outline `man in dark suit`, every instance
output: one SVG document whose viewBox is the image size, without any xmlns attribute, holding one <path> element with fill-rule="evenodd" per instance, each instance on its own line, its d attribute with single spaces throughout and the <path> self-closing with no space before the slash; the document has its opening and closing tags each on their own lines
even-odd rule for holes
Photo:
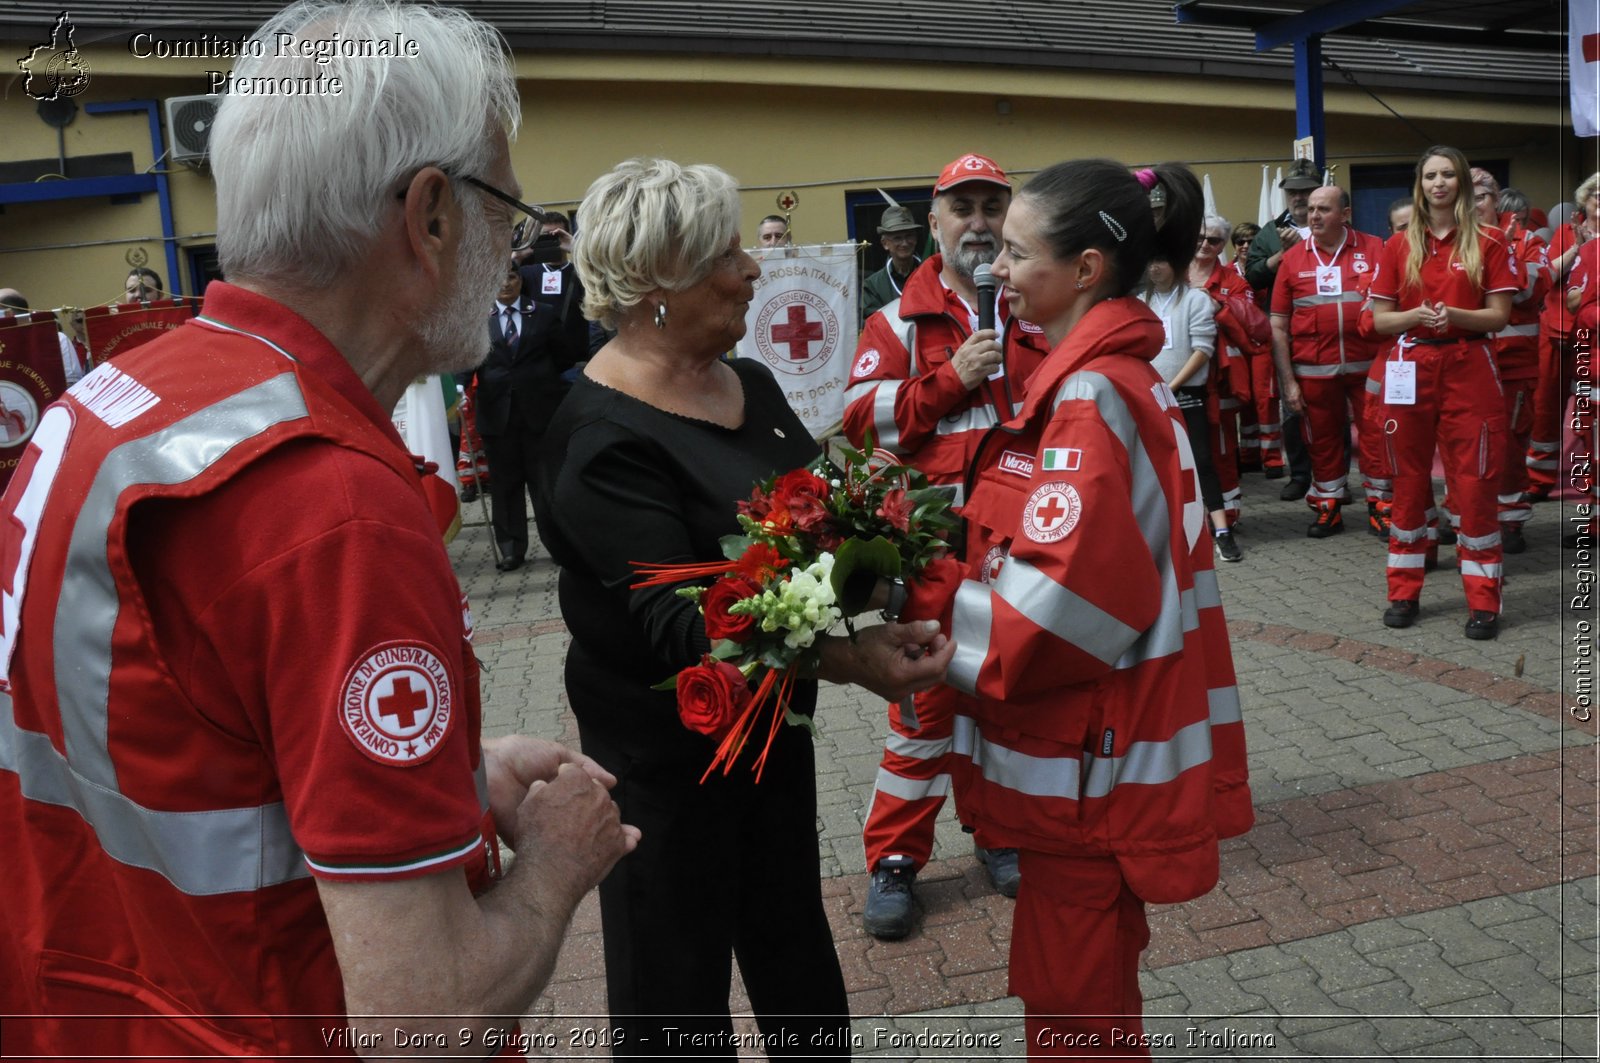
<svg viewBox="0 0 1600 1063">
<path fill-rule="evenodd" d="M 549 421 L 571 385 L 562 375 L 586 354 L 583 346 L 575 346 L 561 320 L 561 303 L 535 300 L 524 293 L 523 277 L 515 268 L 509 269 L 488 321 L 491 352 L 477 371 L 477 423 L 489 465 L 493 528 L 500 554 L 497 569 L 510 572 L 525 564 L 528 547 L 528 522 L 525 498 L 532 490 L 539 444 Z"/>
</svg>

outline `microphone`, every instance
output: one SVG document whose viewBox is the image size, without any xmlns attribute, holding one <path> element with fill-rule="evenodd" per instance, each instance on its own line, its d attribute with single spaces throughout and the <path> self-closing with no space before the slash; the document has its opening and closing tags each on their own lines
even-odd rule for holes
<svg viewBox="0 0 1600 1063">
<path fill-rule="evenodd" d="M 976 266 L 973 272 L 973 279 L 977 290 L 979 323 L 979 329 L 993 330 L 996 326 L 995 318 L 996 288 L 990 264 L 984 263 Z"/>
</svg>

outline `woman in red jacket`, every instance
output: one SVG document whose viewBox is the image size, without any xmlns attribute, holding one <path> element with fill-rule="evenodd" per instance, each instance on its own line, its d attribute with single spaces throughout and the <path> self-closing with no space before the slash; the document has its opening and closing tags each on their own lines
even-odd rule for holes
<svg viewBox="0 0 1600 1063">
<path fill-rule="evenodd" d="M 1387 575 L 1389 605 L 1383 616 L 1384 625 L 1401 629 L 1416 622 L 1430 538 L 1431 466 L 1435 448 L 1442 455 L 1449 497 L 1461 516 L 1456 549 L 1469 612 L 1465 633 L 1471 639 L 1496 638 L 1501 604 L 1501 535 L 1497 517 L 1497 487 L 1508 428 L 1490 335 L 1506 326 L 1513 293 L 1521 288 L 1516 263 L 1500 230 L 1480 226 L 1475 210 L 1468 160 L 1457 148 L 1439 146 L 1426 150 L 1416 167 L 1412 224 L 1389 240 L 1370 290 L 1376 331 L 1400 337 L 1383 366 L 1383 390 L 1372 420 L 1382 428 L 1395 476 Z"/>
<path fill-rule="evenodd" d="M 990 431 L 970 472 L 965 565 L 948 620 L 958 646 L 948 683 L 968 695 L 956 718 L 957 795 L 984 846 L 1017 847 L 1023 872 L 1012 938 L 1010 989 L 1025 1002 L 1029 1056 L 1148 1055 L 1137 960 L 1149 937 L 1144 904 L 1180 902 L 1206 893 L 1218 880 L 1218 838 L 1243 833 L 1252 823 L 1239 704 L 1194 458 L 1175 396 L 1150 363 L 1163 347 L 1163 322 L 1132 293 L 1153 256 L 1184 263 L 1192 254 L 1202 209 L 1198 181 L 1180 166 L 1132 174 L 1109 159 L 1062 163 L 1039 173 L 1013 202 L 995 271 L 1013 313 L 1042 326 L 1052 352 L 1030 379 L 1022 414 Z M 1159 231 L 1149 200 L 1157 186 L 1166 194 Z"/>
</svg>

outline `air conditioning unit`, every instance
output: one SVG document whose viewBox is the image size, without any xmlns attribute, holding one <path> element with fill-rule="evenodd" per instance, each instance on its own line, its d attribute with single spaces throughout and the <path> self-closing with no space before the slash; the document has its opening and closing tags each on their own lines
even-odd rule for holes
<svg viewBox="0 0 1600 1063">
<path fill-rule="evenodd" d="M 168 98 L 164 102 L 170 144 L 169 159 L 175 163 L 197 165 L 205 161 L 208 153 L 211 130 L 215 120 L 220 100 L 217 96 L 200 95 Z"/>
</svg>

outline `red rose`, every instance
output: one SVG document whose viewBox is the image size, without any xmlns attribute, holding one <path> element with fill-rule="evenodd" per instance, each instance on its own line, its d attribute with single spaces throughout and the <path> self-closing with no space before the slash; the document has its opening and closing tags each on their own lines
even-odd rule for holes
<svg viewBox="0 0 1600 1063">
<path fill-rule="evenodd" d="M 803 531 L 815 531 L 829 518 L 825 503 L 830 491 L 828 482 L 805 468 L 785 473 L 775 484 L 771 497 L 774 513 L 787 508 L 793 525 Z"/>
<path fill-rule="evenodd" d="M 756 629 L 757 619 L 748 615 L 731 614 L 728 608 L 737 602 L 759 595 L 762 589 L 759 583 L 742 575 L 735 575 L 718 580 L 702 596 L 701 605 L 704 615 L 707 635 L 711 640 L 728 639 L 741 643 Z"/>
<path fill-rule="evenodd" d="M 880 506 L 875 512 L 877 516 L 882 517 L 902 533 L 908 532 L 910 520 L 914 507 L 903 488 L 894 488 L 886 493 Z"/>
<path fill-rule="evenodd" d="M 708 655 L 702 658 L 701 664 L 684 669 L 678 674 L 676 687 L 679 716 L 685 727 L 719 741 L 727 735 L 752 697 L 747 681 L 739 669 L 727 662 L 715 660 Z"/>
</svg>

